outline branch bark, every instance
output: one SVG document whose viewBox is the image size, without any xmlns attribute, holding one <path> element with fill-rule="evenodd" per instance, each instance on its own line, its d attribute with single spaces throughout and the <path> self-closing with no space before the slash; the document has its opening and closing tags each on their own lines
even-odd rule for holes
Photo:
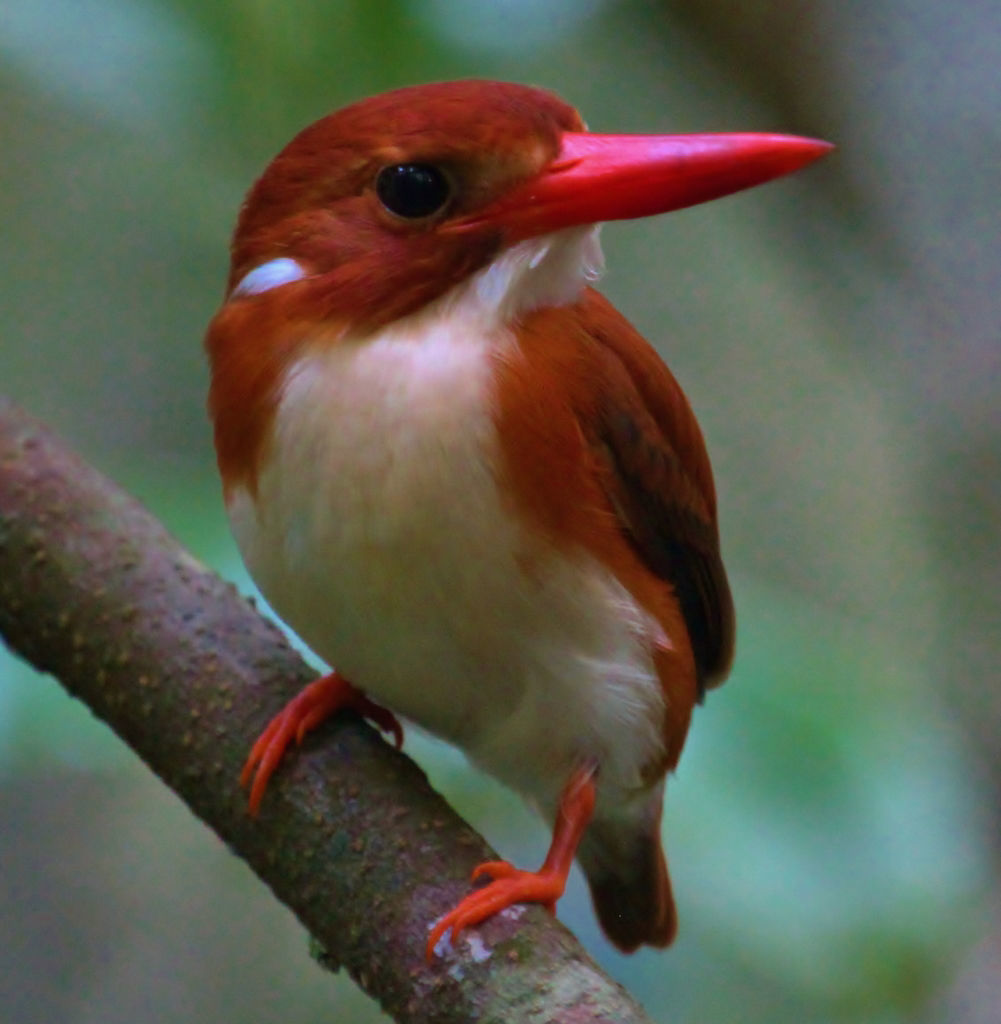
<svg viewBox="0 0 1001 1024">
<path fill-rule="evenodd" d="M 519 917 L 500 915 L 477 930 L 488 955 L 475 957 L 465 938 L 450 955 L 428 966 L 423 957 L 428 925 L 466 892 L 472 866 L 496 854 L 431 789 L 423 773 L 358 719 L 344 714 L 311 737 L 273 780 L 259 819 L 250 819 L 237 779 L 243 758 L 271 714 L 312 677 L 279 632 L 229 586 L 186 553 L 140 505 L 61 445 L 48 430 L 0 397 L 0 633 L 12 649 L 41 670 L 50 673 L 110 726 L 292 909 L 320 946 L 327 966 L 345 968 L 398 1022 L 504 1021 L 640 1024 L 649 1020 L 623 989 L 603 974 L 564 927 L 536 906 Z"/>
</svg>

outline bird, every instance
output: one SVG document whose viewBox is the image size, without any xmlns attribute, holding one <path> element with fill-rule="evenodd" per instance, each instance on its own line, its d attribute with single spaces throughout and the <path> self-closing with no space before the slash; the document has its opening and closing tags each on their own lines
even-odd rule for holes
<svg viewBox="0 0 1001 1024">
<path fill-rule="evenodd" d="M 290 746 L 342 708 L 355 709 L 402 744 L 401 718 L 459 747 L 472 762 L 523 796 L 552 827 L 551 847 L 538 871 L 492 860 L 477 866 L 468 895 L 428 926 L 427 959 L 455 947 L 461 933 L 516 903 L 538 903 L 554 912 L 575 858 L 586 876 L 598 920 L 610 941 L 623 951 L 672 943 L 678 919 L 660 834 L 665 778 L 678 764 L 694 708 L 730 672 L 736 617 L 720 550 L 715 484 L 703 435 L 684 391 L 654 348 L 594 286 L 604 264 L 598 235 L 603 222 L 651 216 L 714 199 L 797 170 L 832 148 L 820 140 L 766 133 L 631 135 L 590 133 L 576 110 L 550 91 L 524 85 L 472 79 L 406 87 L 355 102 L 307 126 L 274 158 L 248 192 L 236 222 L 225 299 L 208 327 L 209 409 L 227 514 L 247 570 L 278 615 L 333 670 L 308 686 L 275 715 L 248 755 L 242 776 L 255 815 Z M 671 269 L 654 264 L 646 269 L 648 288 L 669 289 Z"/>
</svg>

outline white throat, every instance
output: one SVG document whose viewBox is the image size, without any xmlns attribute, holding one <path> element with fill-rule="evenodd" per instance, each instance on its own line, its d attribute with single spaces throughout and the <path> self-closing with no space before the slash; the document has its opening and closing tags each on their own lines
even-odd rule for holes
<svg viewBox="0 0 1001 1024">
<path fill-rule="evenodd" d="M 491 263 L 404 322 L 459 318 L 484 334 L 491 334 L 520 315 L 542 307 L 568 304 L 575 300 L 586 283 L 597 281 L 604 271 L 604 258 L 599 239 L 600 223 L 567 229 L 524 241 L 506 249 Z M 307 276 L 306 270 L 293 258 L 279 257 L 252 268 L 233 289 L 229 298 L 240 298 L 273 290 Z"/>
<path fill-rule="evenodd" d="M 487 332 L 537 308 L 563 305 L 573 302 L 586 284 L 598 280 L 604 269 L 604 258 L 599 239 L 600 223 L 565 230 L 521 242 L 505 250 L 490 264 L 431 304 L 425 312 L 437 317 L 455 315 L 472 323 L 479 323 Z"/>
</svg>

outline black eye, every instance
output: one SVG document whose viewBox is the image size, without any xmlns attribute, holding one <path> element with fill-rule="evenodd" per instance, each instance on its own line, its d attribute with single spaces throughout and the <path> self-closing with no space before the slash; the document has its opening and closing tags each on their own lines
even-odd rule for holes
<svg viewBox="0 0 1001 1024">
<path fill-rule="evenodd" d="M 449 184 L 443 173 L 433 165 L 415 163 L 389 166 L 380 169 L 376 179 L 376 192 L 383 205 L 391 212 L 401 217 L 412 219 L 423 218 L 438 211 L 449 198 Z"/>
</svg>

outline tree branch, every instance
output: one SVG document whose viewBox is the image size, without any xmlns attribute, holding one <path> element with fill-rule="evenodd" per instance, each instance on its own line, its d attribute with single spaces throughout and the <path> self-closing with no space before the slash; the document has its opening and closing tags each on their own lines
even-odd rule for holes
<svg viewBox="0 0 1001 1024">
<path fill-rule="evenodd" d="M 463 938 L 454 952 L 428 966 L 423 957 L 428 925 L 467 892 L 471 867 L 494 854 L 430 787 L 422 772 L 357 719 L 345 714 L 312 736 L 272 781 L 259 819 L 249 818 L 237 775 L 250 746 L 272 713 L 312 677 L 274 625 L 261 618 L 235 591 L 184 551 L 140 505 L 60 445 L 50 432 L 0 397 L 0 636 L 29 662 L 54 675 L 113 729 L 289 906 L 323 949 L 326 963 L 343 967 L 400 1022 L 520 1021 L 641 1023 L 649 1020 L 626 993 L 599 970 L 566 929 L 536 906 L 517 919 L 501 914 L 478 930 L 489 956 L 475 959 Z"/>
</svg>

